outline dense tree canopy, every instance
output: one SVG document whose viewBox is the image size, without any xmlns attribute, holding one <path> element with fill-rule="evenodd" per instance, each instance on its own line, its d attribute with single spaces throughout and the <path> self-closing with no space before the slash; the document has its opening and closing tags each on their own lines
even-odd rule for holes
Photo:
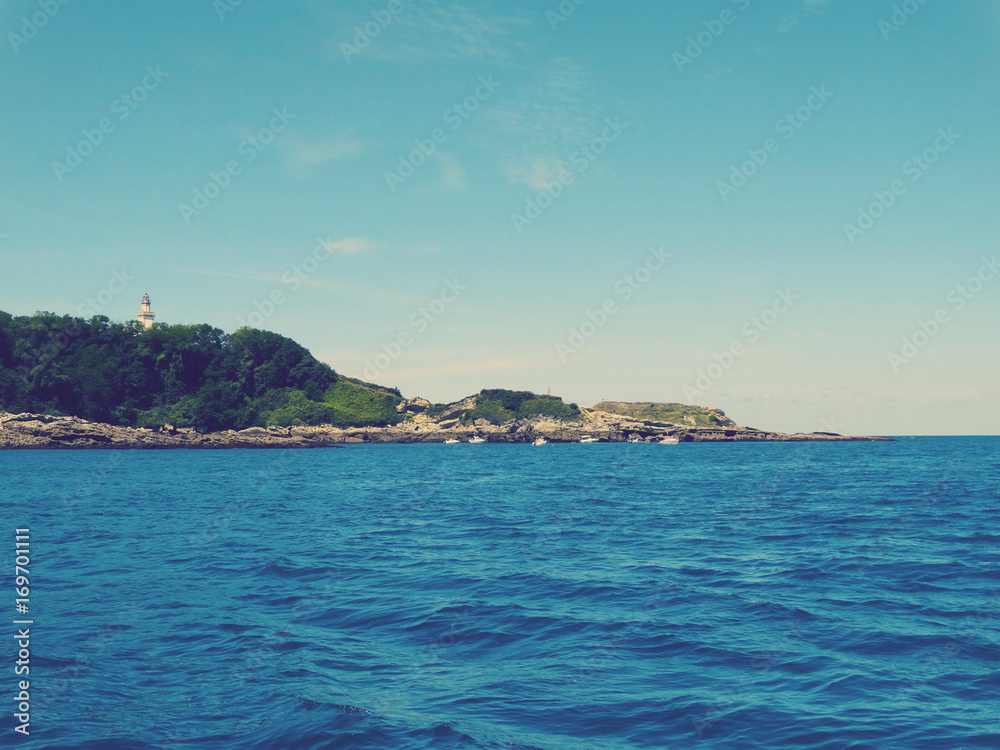
<svg viewBox="0 0 1000 750">
<path fill-rule="evenodd" d="M 75 415 L 93 421 L 132 426 L 177 425 L 206 430 L 237 429 L 264 424 L 387 424 L 399 420 L 394 408 L 400 393 L 343 378 L 293 340 L 271 332 L 245 328 L 230 335 L 208 325 L 169 325 L 158 323 L 146 331 L 138 322 L 114 323 L 102 315 L 87 320 L 43 312 L 19 318 L 0 311 L 0 411 Z"/>
</svg>

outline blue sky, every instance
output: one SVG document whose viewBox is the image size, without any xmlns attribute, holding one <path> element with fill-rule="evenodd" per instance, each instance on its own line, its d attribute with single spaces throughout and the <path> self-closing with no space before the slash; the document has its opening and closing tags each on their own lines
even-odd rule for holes
<svg viewBox="0 0 1000 750">
<path fill-rule="evenodd" d="M 600 400 L 676 401 L 720 407 L 740 423 L 772 429 L 885 434 L 996 434 L 1000 400 L 998 338 L 1000 296 L 996 125 L 1000 118 L 1000 1 L 723 0 L 688 2 L 357 0 L 341 2 L 203 0 L 172 4 L 7 0 L 0 9 L 0 152 L 5 180 L 0 181 L 0 308 L 13 314 L 99 312 L 119 320 L 133 317 L 148 290 L 159 322 L 206 322 L 231 332 L 244 322 L 293 337 L 338 371 L 443 402 L 492 386 L 552 392 L 585 406 Z"/>
</svg>

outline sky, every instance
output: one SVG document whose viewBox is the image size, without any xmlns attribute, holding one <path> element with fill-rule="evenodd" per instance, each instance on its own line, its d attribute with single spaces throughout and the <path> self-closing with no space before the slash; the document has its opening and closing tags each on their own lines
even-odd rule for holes
<svg viewBox="0 0 1000 750">
<path fill-rule="evenodd" d="M 158 323 L 208 323 L 229 333 L 246 324 L 292 337 L 337 371 L 442 403 L 493 387 L 552 393 L 587 407 L 601 400 L 682 402 L 720 408 L 740 424 L 766 429 L 888 435 L 996 434 L 1000 407 L 998 172 L 1000 168 L 1000 1 L 709 0 L 610 2 L 603 0 L 342 0 L 208 0 L 155 4 L 70 0 L 4 0 L 0 5 L 0 310 L 133 319 L 147 290 Z"/>
</svg>

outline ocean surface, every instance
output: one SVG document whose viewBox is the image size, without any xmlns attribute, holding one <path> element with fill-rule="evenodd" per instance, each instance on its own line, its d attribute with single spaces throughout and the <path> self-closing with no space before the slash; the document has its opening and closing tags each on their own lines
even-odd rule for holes
<svg viewBox="0 0 1000 750">
<path fill-rule="evenodd" d="M 892 443 L 497 445 L 389 445 L 294 451 L 0 452 L 5 567 L 1 746 L 28 748 L 175 749 L 477 749 L 774 748 L 945 750 L 1000 747 L 1000 438 L 904 438 Z M 30 527 L 30 612 L 15 613 L 13 531 Z M 30 617 L 30 677 L 15 676 L 17 617 Z M 30 679 L 30 736 L 15 733 L 18 679 Z"/>
</svg>

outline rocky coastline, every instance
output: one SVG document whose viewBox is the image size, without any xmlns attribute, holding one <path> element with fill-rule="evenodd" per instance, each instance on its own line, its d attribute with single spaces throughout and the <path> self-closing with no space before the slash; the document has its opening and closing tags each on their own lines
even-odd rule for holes
<svg viewBox="0 0 1000 750">
<path fill-rule="evenodd" d="M 242 449 L 339 447 L 365 443 L 442 443 L 450 439 L 467 442 L 476 435 L 491 443 L 531 443 L 541 436 L 550 442 L 578 442 L 587 435 L 601 442 L 657 441 L 665 437 L 675 437 L 681 442 L 743 442 L 860 441 L 890 440 L 890 438 L 845 436 L 824 432 L 789 434 L 739 426 L 729 420 L 717 427 L 700 427 L 637 419 L 591 410 L 583 410 L 584 420 L 576 424 L 542 418 L 516 421 L 499 426 L 480 420 L 468 426 L 453 418 L 436 419 L 421 413 L 410 413 L 406 422 L 394 426 L 337 428 L 330 425 L 262 428 L 254 427 L 245 430 L 199 433 L 192 429 L 158 429 L 121 427 L 64 416 L 0 413 L 0 449 Z"/>
</svg>

